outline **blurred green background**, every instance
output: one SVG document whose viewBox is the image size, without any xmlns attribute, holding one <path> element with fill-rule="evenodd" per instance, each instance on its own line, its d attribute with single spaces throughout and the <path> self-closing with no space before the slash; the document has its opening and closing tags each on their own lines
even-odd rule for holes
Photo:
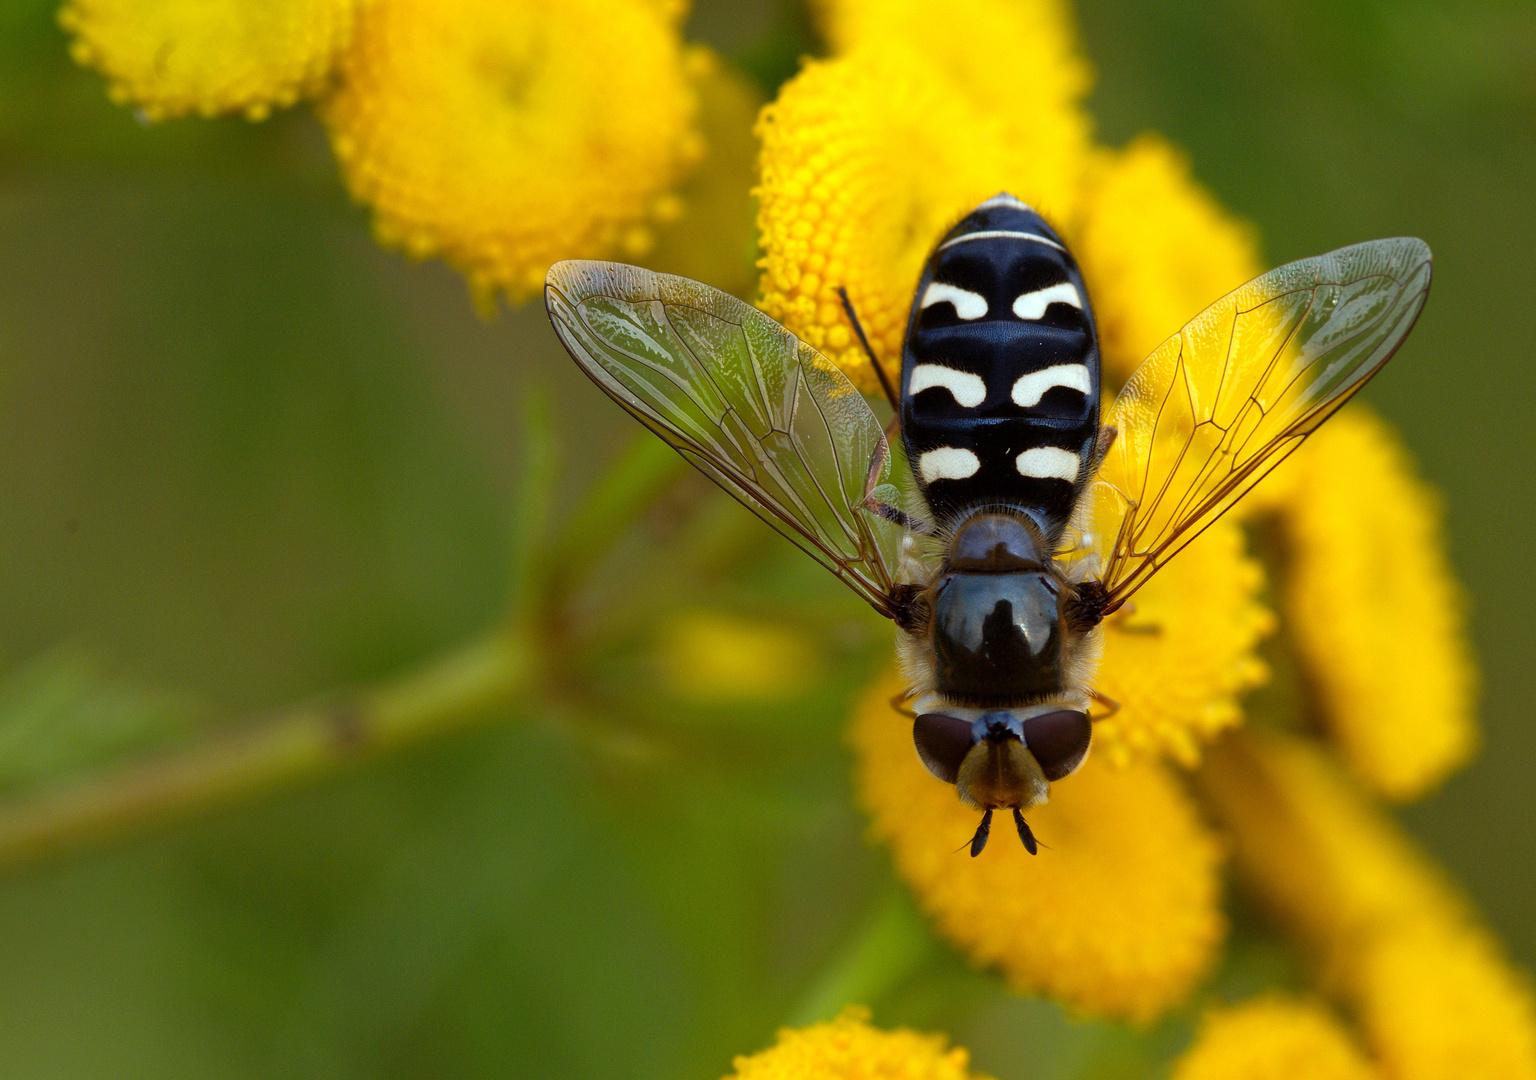
<svg viewBox="0 0 1536 1080">
<path fill-rule="evenodd" d="M 504 706 L 458 733 L 218 812 L 0 875 L 0 1077 L 715 1077 L 809 1007 L 894 888 L 883 855 L 863 844 L 840 739 L 850 700 L 889 656 L 889 629 L 834 581 L 701 481 L 681 479 L 605 559 L 570 617 L 595 628 L 560 705 Z M 564 357 L 536 306 L 480 322 L 457 275 L 380 250 L 344 194 L 319 125 L 302 107 L 264 122 L 185 120 L 147 127 L 106 101 L 102 80 L 71 65 L 50 3 L 14 0 L 0 8 L 0 792 L 21 795 L 60 772 L 403 670 L 486 630 L 503 612 L 517 541 L 527 397 L 548 401 L 556 449 L 555 528 L 638 431 Z M 1155 128 L 1189 150 L 1197 174 L 1230 209 L 1260 226 L 1271 264 L 1385 234 L 1422 235 L 1436 252 L 1436 287 L 1413 339 L 1365 396 L 1397 426 L 1445 500 L 1452 555 L 1468 590 L 1484 682 L 1485 751 L 1473 766 L 1401 817 L 1468 888 L 1520 964 L 1536 969 L 1536 753 L 1532 530 L 1532 328 L 1536 315 L 1536 10 L 1527 3 L 1093 3 L 1079 6 L 1083 43 L 1099 74 L 1092 101 L 1106 143 Z M 1014 997 L 934 945 L 876 1006 L 876 1021 L 946 1029 L 999 1078 L 1119 1075 L 1174 1044 L 1176 1023 L 1145 1040 Z M 807 641 L 812 661 L 771 700 L 700 702 L 667 674 L 668 626 L 697 610 L 746 617 Z M 771 89 L 815 43 L 796 9 L 698 0 L 690 29 Z M 1220 986 L 1288 976 L 1286 962 L 1246 932 L 1243 915 Z M 604 625 L 608 598 L 633 594 L 642 610 Z"/>
</svg>

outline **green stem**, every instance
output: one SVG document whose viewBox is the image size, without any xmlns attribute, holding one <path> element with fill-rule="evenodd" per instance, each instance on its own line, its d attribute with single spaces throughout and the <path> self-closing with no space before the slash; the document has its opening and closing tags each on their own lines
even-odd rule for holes
<svg viewBox="0 0 1536 1080">
<path fill-rule="evenodd" d="M 884 998 L 918 970 L 933 952 L 933 939 L 905 891 L 893 886 L 875 905 L 861 927 L 853 935 L 842 952 L 835 956 L 790 1014 L 787 1026 L 800 1027 L 834 1018 L 848 1005 L 871 1005 Z"/>
<path fill-rule="evenodd" d="M 462 648 L 386 684 L 318 704 L 303 705 L 247 724 L 229 725 L 187 750 L 142 760 L 0 807 L 0 868 L 8 868 L 197 811 L 247 798 L 250 794 L 321 773 L 358 758 L 421 741 L 512 703 L 531 686 L 532 658 L 520 637 L 500 632 Z"/>
</svg>

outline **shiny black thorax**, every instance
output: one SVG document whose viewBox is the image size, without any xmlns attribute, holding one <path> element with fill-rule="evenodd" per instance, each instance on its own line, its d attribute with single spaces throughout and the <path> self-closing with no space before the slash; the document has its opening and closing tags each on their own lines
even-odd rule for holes
<svg viewBox="0 0 1536 1080">
<path fill-rule="evenodd" d="M 1047 556 L 1044 540 L 1029 518 L 1019 513 L 980 513 L 968 519 L 953 537 L 943 570 L 931 588 L 931 637 L 935 658 L 935 689 L 957 703 L 978 707 L 1016 706 L 1049 697 L 1062 691 L 1065 676 L 1063 660 L 1064 607 L 1069 587 L 1061 580 Z"/>
<path fill-rule="evenodd" d="M 928 260 L 916 292 L 904 345 L 901 394 L 902 436 L 921 492 L 940 523 L 954 523 L 978 505 L 1006 505 L 1029 514 L 1049 544 L 1059 537 L 1089 476 L 1099 425 L 1100 369 L 1096 330 L 1080 271 L 1058 236 L 1036 212 L 1009 196 L 1000 195 L 983 203 L 945 236 Z"/>
</svg>

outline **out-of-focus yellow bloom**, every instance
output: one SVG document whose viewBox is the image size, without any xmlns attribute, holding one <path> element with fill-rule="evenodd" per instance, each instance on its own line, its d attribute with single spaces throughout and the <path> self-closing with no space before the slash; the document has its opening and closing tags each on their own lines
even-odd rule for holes
<svg viewBox="0 0 1536 1080">
<path fill-rule="evenodd" d="M 1417 797 L 1467 760 L 1475 748 L 1475 671 L 1466 640 L 1462 597 L 1445 558 L 1439 501 L 1416 477 L 1396 436 L 1369 411 L 1355 406 L 1335 417 L 1282 467 L 1280 517 L 1290 562 L 1284 605 L 1290 631 L 1319 696 L 1324 723 L 1357 776 L 1372 789 L 1395 800 Z"/>
<path fill-rule="evenodd" d="M 1442 1080 L 1448 1078 L 1536 1079 L 1536 1007 L 1528 981 L 1513 969 L 1487 934 L 1476 928 L 1427 918 L 1392 927 L 1365 946 L 1348 990 L 1360 1023 L 1386 1075 L 1394 1080 Z"/>
<path fill-rule="evenodd" d="M 1136 594 L 1133 610 L 1125 609 L 1105 623 L 1103 656 L 1095 686 L 1122 708 L 1094 724 L 1094 752 L 1122 765 L 1138 754 L 1169 754 L 1187 766 L 1197 761 L 1203 744 L 1225 729 L 1241 722 L 1240 694 L 1264 680 L 1267 670 L 1253 650 L 1273 625 L 1273 616 L 1257 599 L 1265 577 L 1259 564 L 1245 554 L 1242 530 L 1232 522 L 1221 521 L 1210 528 Z"/>
<path fill-rule="evenodd" d="M 369 6 L 341 63 L 341 83 L 322 109 L 350 190 L 374 209 L 377 236 L 417 257 L 440 256 L 466 274 L 476 297 L 486 304 L 500 290 L 519 300 L 539 290 L 548 264 L 563 258 L 643 253 L 651 243 L 650 221 L 675 217 L 681 208 L 669 189 L 703 149 L 693 126 L 697 106 L 675 20 L 646 0 L 532 0 L 514 5 L 486 0 L 390 0 Z"/>
<path fill-rule="evenodd" d="M 917 1033 L 906 1029 L 886 1031 L 870 1026 L 867 1010 L 850 1008 L 834 1021 L 804 1028 L 780 1030 L 776 1046 L 755 1054 L 739 1056 L 733 1062 L 735 1072 L 726 1080 L 988 1080 L 985 1076 L 968 1070 L 968 1053 L 962 1048 L 948 1046 L 944 1036 Z"/>
<path fill-rule="evenodd" d="M 872 688 L 857 710 L 849 736 L 857 755 L 856 784 L 876 836 L 890 844 L 897 869 L 942 934 L 979 963 L 997 966 L 1019 989 L 1047 993 L 1086 1013 L 1145 1021 L 1181 1000 L 1207 968 L 1225 927 L 1218 909 L 1220 852 L 1180 787 L 1162 767 L 1149 763 L 1118 771 L 1091 760 L 1080 772 L 1052 786 L 1050 803 L 1029 813 L 1029 821 L 1043 848 L 1036 857 L 1025 853 L 1004 817 L 983 857 L 974 859 L 959 848 L 975 831 L 977 814 L 960 803 L 953 788 L 932 779 L 913 750 L 910 722 L 892 710 L 889 700 L 901 687 L 893 676 Z"/>
<path fill-rule="evenodd" d="M 260 120 L 274 107 L 284 107 L 319 89 L 353 31 L 355 0 L 130 0 L 67 0 L 58 18 L 72 37 L 71 54 L 78 63 L 98 69 L 109 81 L 109 96 L 118 104 L 133 104 L 155 119 L 197 112 L 207 116 L 235 111 Z"/>
<path fill-rule="evenodd" d="M 1076 220 L 1068 226 L 1068 237 L 1088 285 L 1099 332 L 1106 384 L 1120 384 L 1159 345 L 1210 304 L 1262 272 L 1255 235 L 1250 227 L 1234 219 L 1192 178 L 1186 157 L 1157 136 L 1141 136 L 1122 151 L 1097 151 L 1086 175 L 1085 190 Z"/>
<path fill-rule="evenodd" d="M 1320 748 L 1304 740 L 1249 728 L 1233 734 L 1212 749 L 1197 777 L 1208 804 L 1233 837 L 1236 865 L 1253 892 L 1280 923 L 1315 949 L 1330 971 L 1351 961 L 1357 946 L 1384 924 L 1432 915 L 1443 920 L 1463 919 L 1465 902 L 1427 858 L 1388 819 L 1372 808 Z"/>
<path fill-rule="evenodd" d="M 804 636 L 782 627 L 707 611 L 693 611 L 680 616 L 664 630 L 662 656 L 669 683 L 680 696 L 701 702 L 742 702 L 778 699 L 798 693 L 814 676 L 821 663 Z"/>
<path fill-rule="evenodd" d="M 1336 1019 L 1321 1006 L 1274 997 L 1251 1001 L 1235 1007 L 1214 1010 L 1206 1016 L 1196 1041 L 1174 1066 L 1171 1080 L 1372 1080 L 1378 1075 Z"/>
<path fill-rule="evenodd" d="M 705 282 L 748 301 L 755 295 L 757 282 L 756 259 L 755 202 L 750 194 L 756 178 L 757 143 L 752 128 L 765 99 L 755 84 L 701 48 L 691 53 L 700 103 L 699 125 L 709 152 L 697 170 L 677 189 L 684 213 L 674 222 L 658 225 L 656 246 L 643 261 L 648 268 Z"/>
<path fill-rule="evenodd" d="M 1257 898 L 1317 953 L 1326 986 L 1352 1006 L 1386 1075 L 1407 1080 L 1468 1076 L 1529 1080 L 1536 1075 L 1536 1008 L 1527 982 L 1511 968 L 1476 922 L 1465 901 L 1418 849 L 1348 781 L 1319 748 L 1292 737 L 1246 731 L 1222 741 L 1199 774 L 1204 793 L 1233 838 L 1237 865 Z"/>
</svg>

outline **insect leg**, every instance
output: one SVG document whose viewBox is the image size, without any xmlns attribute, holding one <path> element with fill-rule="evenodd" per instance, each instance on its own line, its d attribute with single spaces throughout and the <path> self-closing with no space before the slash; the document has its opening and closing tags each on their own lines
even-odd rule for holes
<svg viewBox="0 0 1536 1080">
<path fill-rule="evenodd" d="M 937 535 L 932 525 L 913 517 L 902 510 L 874 497 L 873 493 L 889 454 L 889 443 L 883 438 L 872 456 L 866 478 L 862 506 L 876 515 L 909 531 L 927 536 Z"/>
<path fill-rule="evenodd" d="M 1112 425 L 1105 424 L 1100 428 L 1093 453 L 1092 461 L 1086 475 L 1091 477 L 1096 474 L 1106 458 L 1115 441 L 1118 434 L 1117 428 Z"/>
<path fill-rule="evenodd" d="M 1089 689 L 1089 696 L 1094 702 L 1105 707 L 1107 711 L 1100 715 L 1092 718 L 1095 720 L 1102 720 L 1114 715 L 1121 709 L 1120 703 L 1095 690 Z"/>
<path fill-rule="evenodd" d="M 884 393 L 893 410 L 900 414 L 900 401 L 883 367 L 875 355 L 854 309 L 845 287 L 839 286 L 837 290 L 844 310 L 860 343 L 869 359 Z"/>
</svg>

